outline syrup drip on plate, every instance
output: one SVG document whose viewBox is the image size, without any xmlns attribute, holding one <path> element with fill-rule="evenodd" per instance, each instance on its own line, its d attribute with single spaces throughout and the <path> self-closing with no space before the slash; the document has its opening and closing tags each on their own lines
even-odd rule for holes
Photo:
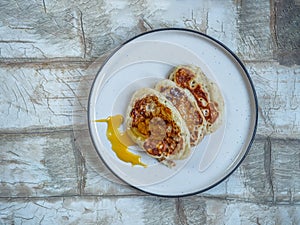
<svg viewBox="0 0 300 225">
<path fill-rule="evenodd" d="M 132 166 L 136 165 L 140 165 L 144 167 L 147 167 L 147 165 L 141 162 L 141 156 L 135 154 L 129 151 L 128 148 L 130 146 L 134 146 L 135 144 L 127 134 L 126 132 L 120 132 L 119 128 L 123 122 L 123 116 L 121 115 L 117 115 L 113 116 L 109 116 L 108 118 L 104 119 L 95 120 L 94 122 L 106 122 L 107 124 L 107 128 L 106 135 L 112 146 L 112 149 L 116 154 L 119 159 L 125 162 L 133 164 L 132 165 Z"/>
</svg>

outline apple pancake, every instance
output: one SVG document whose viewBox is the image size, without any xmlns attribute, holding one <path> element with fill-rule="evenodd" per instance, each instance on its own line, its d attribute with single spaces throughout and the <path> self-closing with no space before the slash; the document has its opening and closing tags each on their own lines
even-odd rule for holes
<svg viewBox="0 0 300 225">
<path fill-rule="evenodd" d="M 183 159 L 189 155 L 190 151 L 190 133 L 185 123 L 180 114 L 170 101 L 163 96 L 160 92 L 150 88 L 143 88 L 134 93 L 128 107 L 126 115 L 126 123 L 127 131 L 131 138 L 136 143 L 152 157 L 156 158 L 169 166 L 175 165 L 172 160 Z"/>
<path fill-rule="evenodd" d="M 196 100 L 198 106 L 201 110 L 207 122 L 207 132 L 211 133 L 215 131 L 219 128 L 222 123 L 224 111 L 224 101 L 220 90 L 216 83 L 207 78 L 207 77 L 199 67 L 193 66 L 179 66 L 174 69 L 174 71 L 170 73 L 169 79 L 175 82 L 177 85 L 190 91 Z"/>
<path fill-rule="evenodd" d="M 206 133 L 206 121 L 201 111 L 197 105 L 197 103 L 193 95 L 187 90 L 176 85 L 173 81 L 167 79 L 161 81 L 156 84 L 155 89 L 164 95 L 175 107 L 179 112 L 186 124 L 189 130 L 190 134 L 190 146 L 196 146 L 201 141 Z"/>
</svg>

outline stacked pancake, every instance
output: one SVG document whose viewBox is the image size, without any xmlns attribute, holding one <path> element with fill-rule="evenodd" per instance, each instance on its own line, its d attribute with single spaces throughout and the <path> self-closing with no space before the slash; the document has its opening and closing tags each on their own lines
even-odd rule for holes
<svg viewBox="0 0 300 225">
<path fill-rule="evenodd" d="M 224 109 L 224 103 L 222 95 L 219 88 L 213 81 L 209 80 L 199 67 L 188 65 L 190 66 L 178 66 L 170 73 L 169 78 L 158 82 L 154 88 L 144 88 L 136 91 L 133 95 L 127 110 L 126 119 L 127 132 L 134 142 L 147 152 L 148 155 L 157 159 L 164 164 L 170 167 L 175 165 L 174 160 L 179 160 L 184 159 L 189 156 L 191 147 L 198 145 L 205 135 L 209 134 L 217 130 L 221 126 Z"/>
</svg>

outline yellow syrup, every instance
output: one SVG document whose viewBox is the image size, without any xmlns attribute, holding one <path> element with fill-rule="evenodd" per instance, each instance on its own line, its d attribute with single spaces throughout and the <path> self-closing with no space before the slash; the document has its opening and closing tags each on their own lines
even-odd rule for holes
<svg viewBox="0 0 300 225">
<path fill-rule="evenodd" d="M 107 117 L 109 118 L 96 120 L 93 122 L 106 122 L 107 124 L 107 128 L 106 135 L 112 146 L 112 149 L 116 154 L 119 159 L 125 162 L 133 164 L 132 165 L 132 166 L 136 165 L 140 165 L 144 167 L 148 166 L 147 165 L 141 162 L 141 156 L 134 154 L 128 150 L 129 145 L 130 146 L 134 146 L 135 144 L 128 135 L 127 132 L 120 132 L 119 128 L 123 122 L 123 116 L 121 115 L 116 115 L 112 116 Z"/>
</svg>

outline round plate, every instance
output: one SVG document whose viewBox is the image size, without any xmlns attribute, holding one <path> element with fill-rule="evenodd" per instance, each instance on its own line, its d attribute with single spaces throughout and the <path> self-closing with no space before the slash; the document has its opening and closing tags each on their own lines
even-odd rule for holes
<svg viewBox="0 0 300 225">
<path fill-rule="evenodd" d="M 184 29 L 160 29 L 141 34 L 124 43 L 110 55 L 97 74 L 90 92 L 88 108 L 89 126 L 91 136 L 96 149 L 106 166 L 116 175 L 128 184 L 145 192 L 161 196 L 183 196 L 197 193 L 207 190 L 221 182 L 235 170 L 246 156 L 255 135 L 257 122 L 257 101 L 255 91 L 249 75 L 241 62 L 228 48 L 218 41 L 204 34 L 195 31 Z M 144 87 L 153 87 L 157 81 L 168 78 L 170 71 L 178 65 L 187 65 L 192 64 L 202 68 L 205 74 L 219 86 L 223 95 L 225 104 L 225 118 L 221 127 L 215 132 L 206 136 L 200 144 L 192 149 L 192 154 L 185 160 L 178 160 L 175 167 L 171 169 L 159 163 L 137 148 L 130 148 L 131 151 L 141 156 L 141 161 L 147 164 L 146 168 L 139 166 L 133 166 L 118 159 L 112 149 L 106 135 L 106 123 L 94 123 L 95 120 L 118 114 L 125 115 L 127 107 L 133 93 L 137 90 Z"/>
</svg>

